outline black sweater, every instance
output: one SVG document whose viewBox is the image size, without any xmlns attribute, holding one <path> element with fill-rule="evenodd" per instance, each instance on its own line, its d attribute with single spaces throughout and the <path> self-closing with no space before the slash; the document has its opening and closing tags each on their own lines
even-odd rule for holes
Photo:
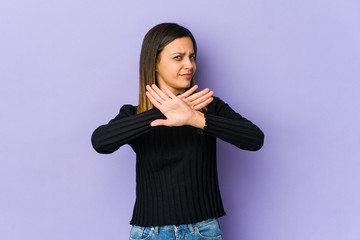
<svg viewBox="0 0 360 240">
<path fill-rule="evenodd" d="M 216 153 L 216 137 L 245 150 L 255 151 L 262 147 L 264 136 L 262 131 L 255 125 L 230 108 L 227 104 L 215 96 L 213 101 L 208 105 L 205 113 L 206 125 L 203 130 L 190 126 L 172 127 L 160 126 L 151 128 L 150 124 L 153 120 L 166 117 L 156 108 L 152 109 L 136 115 L 136 107 L 129 105 L 124 105 L 117 116 L 107 124 L 97 128 L 92 135 L 92 143 L 95 150 L 100 153 L 112 153 L 125 144 L 129 144 L 136 153 L 136 199 L 130 224 L 141 226 L 154 226 L 187 224 L 225 215 L 218 184 Z"/>
</svg>

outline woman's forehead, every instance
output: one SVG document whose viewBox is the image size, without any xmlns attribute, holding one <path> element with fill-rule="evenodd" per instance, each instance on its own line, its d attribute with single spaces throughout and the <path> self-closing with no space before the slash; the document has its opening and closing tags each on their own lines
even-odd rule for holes
<svg viewBox="0 0 360 240">
<path fill-rule="evenodd" d="M 174 40 L 168 44 L 164 47 L 163 51 L 175 53 L 177 52 L 182 53 L 190 52 L 194 52 L 193 42 L 192 41 L 190 37 L 181 37 L 183 38 L 178 38 Z"/>
</svg>

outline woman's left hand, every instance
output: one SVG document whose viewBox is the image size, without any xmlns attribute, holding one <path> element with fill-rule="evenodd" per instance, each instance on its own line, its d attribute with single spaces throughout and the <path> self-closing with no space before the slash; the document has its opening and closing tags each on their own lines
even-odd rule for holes
<svg viewBox="0 0 360 240">
<path fill-rule="evenodd" d="M 148 84 L 146 87 L 147 90 L 146 94 L 149 99 L 156 108 L 157 108 L 164 114 L 167 119 L 158 119 L 151 122 L 151 126 L 177 126 L 190 125 L 199 128 L 204 128 L 205 122 L 204 114 L 192 108 L 180 98 L 176 96 L 164 85 L 164 92 L 159 89 L 154 83 L 151 87 Z"/>
<path fill-rule="evenodd" d="M 205 107 L 213 101 L 212 95 L 215 93 L 208 88 L 196 93 L 193 93 L 197 90 L 198 86 L 199 85 L 195 85 L 188 90 L 180 95 L 177 96 L 191 107 L 196 110 L 199 110 Z"/>
</svg>

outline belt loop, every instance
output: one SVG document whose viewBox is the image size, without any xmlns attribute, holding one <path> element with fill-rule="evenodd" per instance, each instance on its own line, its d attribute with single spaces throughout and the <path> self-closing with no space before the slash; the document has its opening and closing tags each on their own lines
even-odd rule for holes
<svg viewBox="0 0 360 240">
<path fill-rule="evenodd" d="M 155 228 L 154 232 L 157 236 L 158 232 L 159 227 L 157 226 L 155 226 Z"/>
<path fill-rule="evenodd" d="M 194 233 L 194 229 L 192 225 L 193 224 L 188 224 L 188 226 L 190 230 L 191 233 Z"/>
</svg>

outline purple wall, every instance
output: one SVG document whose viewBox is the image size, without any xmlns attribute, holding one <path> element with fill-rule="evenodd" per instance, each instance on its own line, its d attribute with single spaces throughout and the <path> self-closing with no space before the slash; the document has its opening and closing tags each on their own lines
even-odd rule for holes
<svg viewBox="0 0 360 240">
<path fill-rule="evenodd" d="M 208 87 L 240 113 L 261 127 L 265 134 L 265 146 L 259 152 L 246 152 L 218 140 L 218 168 L 222 194 L 227 216 L 220 218 L 225 239 L 264 240 L 356 240 L 360 239 L 359 149 L 360 137 L 359 89 L 360 61 L 360 4 L 357 0 L 339 1 L 243 1 L 235 3 L 200 1 L 135 1 L 131 2 L 109 1 L 39 1 L 14 0 L 0 3 L 0 77 L 1 81 L 0 172 L 0 239 L 13 240 L 61 240 L 65 239 L 112 240 L 128 238 L 130 227 L 129 223 L 135 198 L 135 155 L 128 145 L 111 155 L 99 155 L 91 148 L 90 137 L 93 130 L 113 118 L 124 103 L 137 104 L 139 55 L 143 36 L 153 26 L 163 21 L 177 22 L 187 27 L 194 33 L 199 45 L 197 79 L 202 89 Z"/>
</svg>

